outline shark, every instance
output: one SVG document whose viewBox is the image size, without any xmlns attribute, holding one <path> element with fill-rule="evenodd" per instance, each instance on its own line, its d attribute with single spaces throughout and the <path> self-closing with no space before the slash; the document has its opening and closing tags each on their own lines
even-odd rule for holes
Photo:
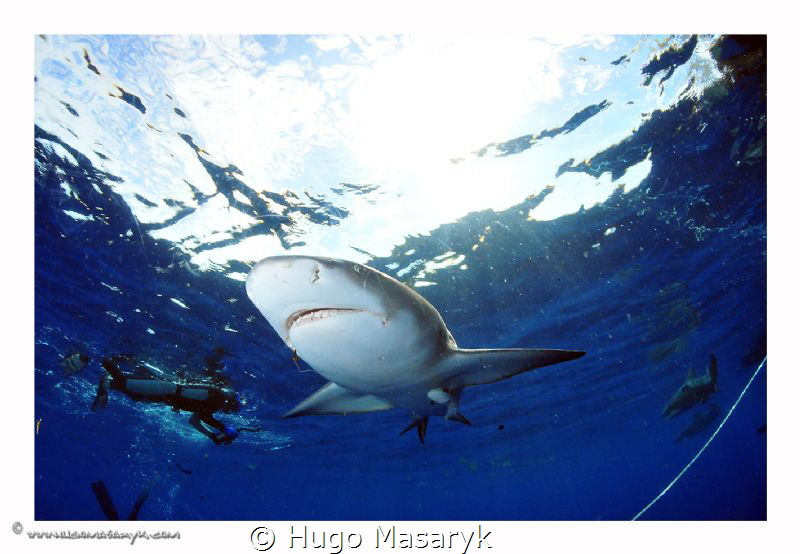
<svg viewBox="0 0 800 554">
<path fill-rule="evenodd" d="M 722 411 L 720 407 L 713 403 L 707 405 L 707 407 L 704 411 L 699 409 L 694 412 L 692 421 L 683 429 L 676 439 L 676 442 L 680 442 L 687 438 L 691 438 L 703 432 L 718 418 Z"/>
<path fill-rule="evenodd" d="M 295 360 L 299 357 L 329 382 L 284 414 L 284 418 L 315 415 L 367 413 L 397 408 L 409 410 L 413 420 L 400 434 L 415 428 L 420 441 L 424 443 L 429 417 L 436 416 L 469 425 L 470 421 L 460 412 L 460 399 L 464 388 L 497 382 L 534 369 L 581 358 L 585 351 L 550 349 L 463 349 L 458 346 L 439 312 L 420 294 L 390 276 L 370 267 L 347 260 L 313 256 L 284 255 L 264 258 L 253 266 L 246 279 L 246 294 L 291 351 Z"/>
<path fill-rule="evenodd" d="M 708 367 L 705 374 L 696 377 L 691 367 L 689 370 L 686 379 L 679 389 L 675 393 L 664 408 L 662 415 L 668 419 L 683 412 L 698 404 L 706 402 L 711 395 L 717 391 L 717 359 L 715 355 L 711 353 Z"/>
</svg>

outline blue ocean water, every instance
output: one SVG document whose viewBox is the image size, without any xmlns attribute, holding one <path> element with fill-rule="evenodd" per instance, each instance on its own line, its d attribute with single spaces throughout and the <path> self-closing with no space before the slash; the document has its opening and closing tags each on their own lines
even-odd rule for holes
<svg viewBox="0 0 800 554">
<path fill-rule="evenodd" d="M 35 418 L 35 517 L 42 520 L 105 519 L 90 484 L 102 479 L 122 514 L 149 487 L 139 518 L 155 520 L 363 520 L 587 520 L 630 519 L 670 482 L 711 436 L 766 354 L 766 39 L 762 37 L 698 37 L 619 37 L 604 46 L 572 46 L 564 80 L 580 73 L 587 57 L 608 80 L 565 99 L 550 119 L 532 120 L 516 135 L 485 137 L 484 146 L 447 163 L 517 164 L 552 146 L 559 157 L 547 183 L 531 176 L 530 189 L 508 205 L 471 209 L 434 227 L 398 237 L 386 252 L 370 254 L 370 236 L 344 235 L 348 221 L 388 204 L 395 188 L 365 180 L 340 159 L 308 185 L 251 187 L 244 151 L 213 152 L 200 124 L 199 103 L 164 86 L 203 65 L 203 55 L 186 57 L 139 37 L 37 37 L 37 118 L 35 132 Z M 269 236 L 285 253 L 346 239 L 353 257 L 412 286 L 437 307 L 460 346 L 469 348 L 536 347 L 586 350 L 585 357 L 465 391 L 461 405 L 472 426 L 432 419 L 424 446 L 410 433 L 397 437 L 410 418 L 400 410 L 358 415 L 281 419 L 281 415 L 326 382 L 306 365 L 296 366 L 289 351 L 247 298 L 241 278 L 254 263 L 249 253 L 204 263 L 205 255 Z M 766 371 L 761 372 L 704 454 L 644 519 L 766 519 Z M 246 402 L 240 414 L 219 416 L 234 426 L 251 428 L 230 445 L 216 445 L 187 426 L 189 415 L 163 406 L 137 403 L 112 391 L 107 410 L 90 411 L 104 356 L 123 352 L 168 370 L 201 371 L 204 357 L 219 346 L 227 351 L 226 372 Z M 719 389 L 707 402 L 668 420 L 661 411 L 691 369 L 700 374 L 712 352 L 719 360 Z M 549 219 L 534 216 L 573 174 L 611 186 L 607 197 Z M 308 55 L 303 37 L 257 37 L 257 43 L 275 55 L 256 72 Z M 203 209 L 217 202 L 253 221 L 224 228 Z M 639 110 L 638 125 L 608 140 L 602 132 L 623 117 L 622 109 Z M 80 372 L 66 376 L 60 360 L 78 350 L 92 359 Z M 137 138 L 143 133 L 170 137 L 169 147 L 156 155 Z M 413 198 L 418 203 L 442 202 L 434 182 Z M 646 161 L 652 165 L 637 185 L 628 170 Z M 499 185 L 489 172 L 480 190 L 488 198 Z M 192 227 L 178 240 L 165 231 L 192 222 Z M 189 52 L 203 51 L 202 39 L 191 39 Z M 267 141 L 252 148 L 274 158 Z M 101 143 L 98 128 L 120 140 Z M 158 112 L 169 103 L 170 120 Z M 468 190 L 451 192 L 452 203 Z M 186 63 L 180 74 L 168 69 Z"/>
</svg>

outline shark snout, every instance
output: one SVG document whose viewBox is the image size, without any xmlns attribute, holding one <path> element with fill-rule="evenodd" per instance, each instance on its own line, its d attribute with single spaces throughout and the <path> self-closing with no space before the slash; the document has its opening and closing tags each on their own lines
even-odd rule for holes
<svg viewBox="0 0 800 554">
<path fill-rule="evenodd" d="M 312 283 L 319 279 L 320 265 L 319 261 L 309 258 L 294 256 L 276 256 L 263 259 L 252 268 L 247 280 L 248 291 L 257 286 L 268 285 L 272 282 L 295 286 L 305 277 L 306 282 Z"/>
<path fill-rule="evenodd" d="M 263 259 L 252 268 L 246 283 L 247 294 L 259 310 L 288 344 L 290 331 L 301 326 L 312 325 L 323 320 L 337 319 L 365 311 L 386 321 L 387 312 L 380 297 L 375 295 L 364 283 L 369 270 L 356 264 L 337 260 L 299 256 L 275 256 Z"/>
</svg>

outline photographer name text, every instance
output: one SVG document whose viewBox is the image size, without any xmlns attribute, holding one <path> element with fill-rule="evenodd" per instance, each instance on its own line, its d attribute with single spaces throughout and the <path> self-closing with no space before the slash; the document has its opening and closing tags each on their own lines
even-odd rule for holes
<svg viewBox="0 0 800 554">
<path fill-rule="evenodd" d="M 386 526 L 378 526 L 372 536 L 355 533 L 322 531 L 311 529 L 307 526 L 292 526 L 289 539 L 289 549 L 313 549 L 331 554 L 339 554 L 345 550 L 354 550 L 362 547 L 380 549 L 409 549 L 416 550 L 439 549 L 465 554 L 471 550 L 492 548 L 488 540 L 492 533 L 479 524 L 475 529 L 471 530 L 424 532 L 415 531 L 411 532 L 396 525 Z"/>
</svg>

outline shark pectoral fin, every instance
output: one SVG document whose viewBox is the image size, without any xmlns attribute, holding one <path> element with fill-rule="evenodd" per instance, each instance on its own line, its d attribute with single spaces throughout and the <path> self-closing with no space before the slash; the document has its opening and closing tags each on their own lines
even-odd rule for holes
<svg viewBox="0 0 800 554">
<path fill-rule="evenodd" d="M 289 411 L 282 417 L 287 418 L 308 415 L 344 414 L 353 413 L 364 413 L 385 410 L 393 408 L 392 404 L 376 396 L 363 394 L 341 386 L 333 382 L 329 382 Z"/>
<path fill-rule="evenodd" d="M 471 350 L 458 349 L 453 351 L 447 362 L 450 366 L 446 371 L 451 374 L 450 385 L 462 387 L 491 383 L 509 378 L 515 375 L 541 367 L 580 358 L 586 353 L 582 351 L 533 349 L 493 349 Z"/>
</svg>

